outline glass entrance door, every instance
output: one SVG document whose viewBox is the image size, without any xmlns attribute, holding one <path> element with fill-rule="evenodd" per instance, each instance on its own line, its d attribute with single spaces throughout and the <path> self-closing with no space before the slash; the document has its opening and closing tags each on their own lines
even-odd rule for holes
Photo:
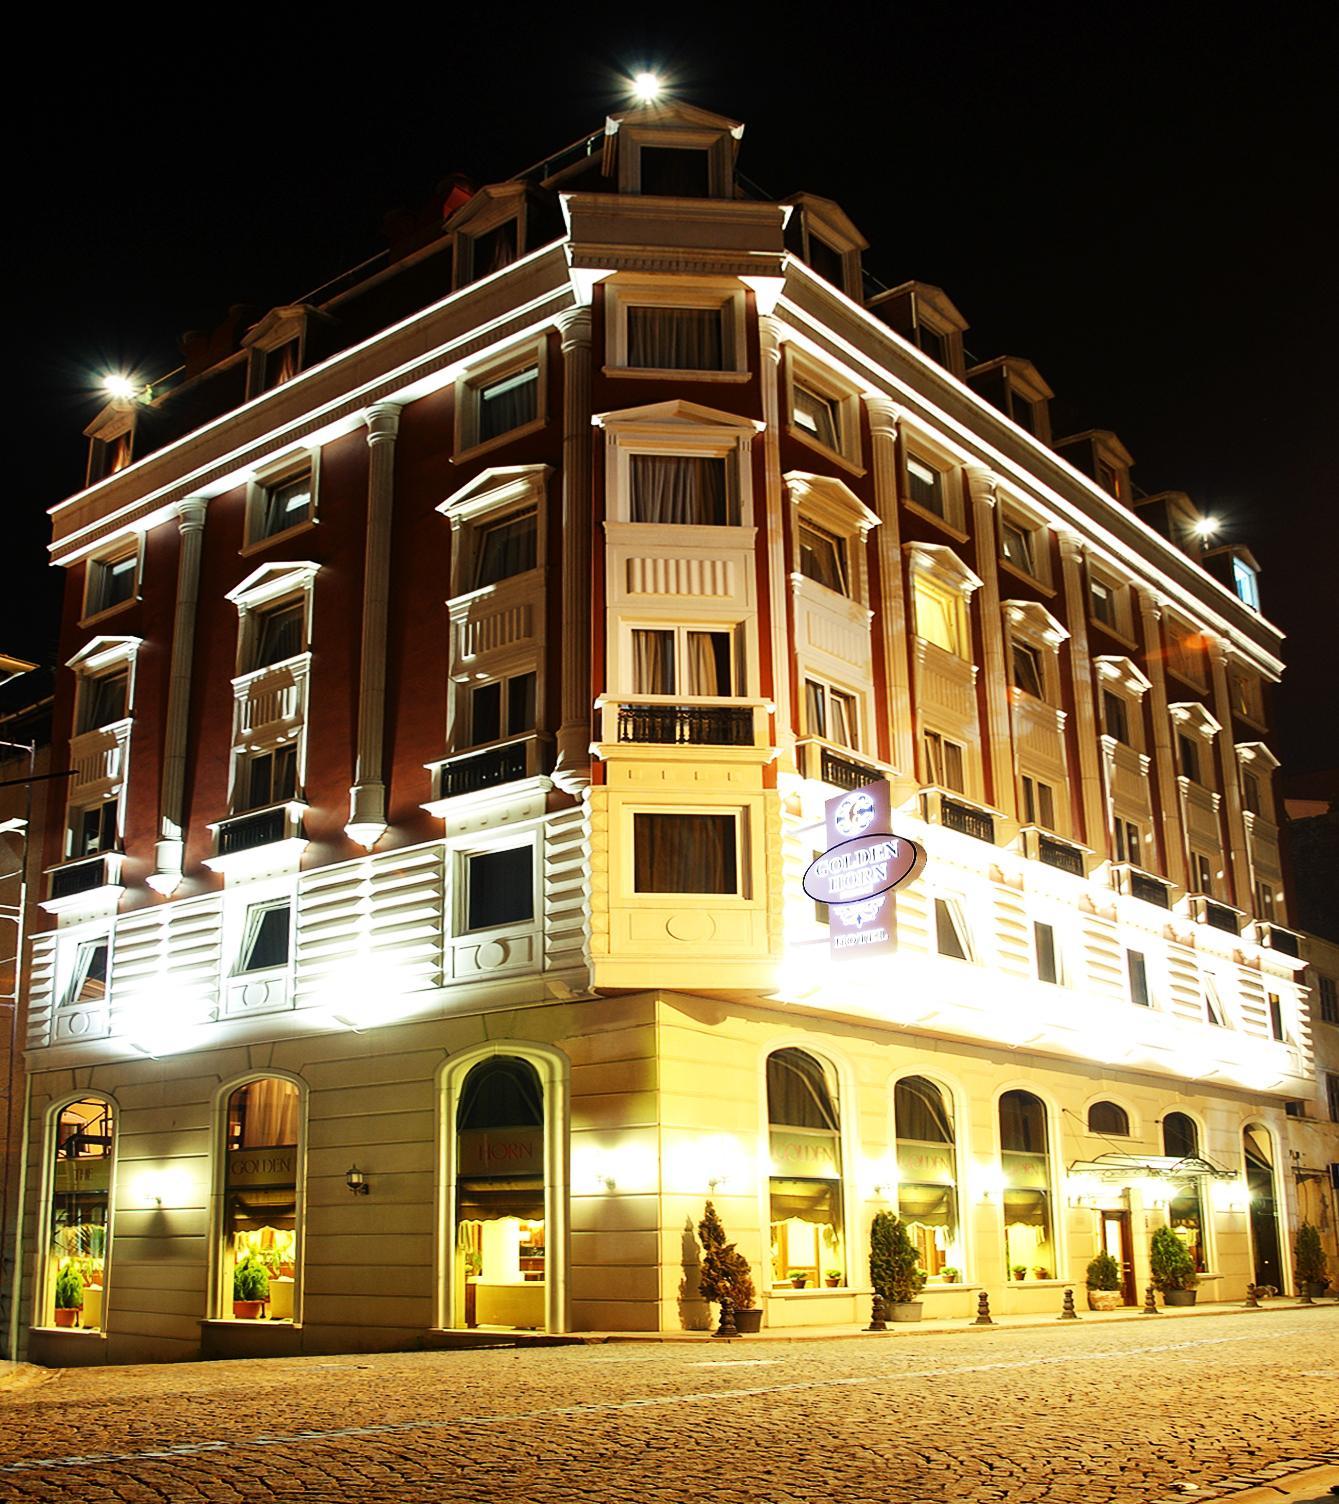
<svg viewBox="0 0 1339 1504">
<path fill-rule="evenodd" d="M 1130 1212 L 1126 1210 L 1103 1210 L 1102 1215 L 1102 1246 L 1105 1252 L 1115 1259 L 1121 1271 L 1121 1289 L 1123 1302 L 1126 1306 L 1137 1304 L 1136 1294 Z"/>
</svg>

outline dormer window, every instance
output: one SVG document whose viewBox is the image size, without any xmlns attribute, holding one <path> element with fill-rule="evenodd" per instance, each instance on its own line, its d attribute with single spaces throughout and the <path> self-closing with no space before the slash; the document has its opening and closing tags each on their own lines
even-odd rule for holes
<svg viewBox="0 0 1339 1504">
<path fill-rule="evenodd" d="M 1034 402 L 1016 390 L 1010 389 L 1010 412 L 1014 422 L 1031 434 L 1036 434 L 1036 415 Z"/>
<path fill-rule="evenodd" d="M 1252 610 L 1259 613 L 1260 607 L 1258 572 L 1244 559 L 1236 555 L 1232 561 L 1232 577 L 1235 594 Z"/>
<path fill-rule="evenodd" d="M 518 260 L 519 222 L 515 218 L 507 220 L 471 240 L 471 269 L 473 278 L 477 280 L 499 271 Z"/>
<path fill-rule="evenodd" d="M 666 199 L 729 198 L 733 191 L 734 162 L 743 127 L 740 123 L 681 102 L 650 105 L 611 116 L 606 124 L 603 172 L 616 178 L 618 192 Z"/>
<path fill-rule="evenodd" d="M 307 354 L 312 327 L 330 322 L 327 316 L 308 304 L 294 304 L 273 309 L 244 335 L 242 345 L 248 351 L 247 396 L 252 400 L 296 378 L 308 363 Z"/>
<path fill-rule="evenodd" d="M 108 477 L 127 467 L 132 461 L 133 431 L 128 427 L 122 431 L 108 438 L 95 438 L 91 444 L 88 480 L 90 484 Z"/>
<path fill-rule="evenodd" d="M 710 157 L 707 149 L 679 147 L 643 145 L 640 151 L 640 176 L 639 191 L 644 195 L 671 197 L 706 197 L 711 195 Z"/>
<path fill-rule="evenodd" d="M 295 337 L 262 354 L 262 374 L 260 380 L 261 391 L 268 391 L 285 383 L 298 374 L 300 363 L 299 340 Z"/>
<path fill-rule="evenodd" d="M 917 342 L 922 352 L 939 364 L 947 367 L 949 363 L 949 343 L 947 337 L 928 324 L 922 323 L 917 328 Z"/>
</svg>

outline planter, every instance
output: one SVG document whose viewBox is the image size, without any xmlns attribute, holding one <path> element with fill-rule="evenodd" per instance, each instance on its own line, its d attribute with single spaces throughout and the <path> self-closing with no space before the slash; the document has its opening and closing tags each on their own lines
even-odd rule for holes
<svg viewBox="0 0 1339 1504">
<path fill-rule="evenodd" d="M 1306 1292 L 1314 1299 L 1322 1298 L 1325 1294 L 1330 1284 L 1329 1279 L 1318 1281 L 1313 1280 L 1306 1282 Z"/>
<path fill-rule="evenodd" d="M 840 1276 L 832 1277 L 830 1276 L 825 1278 L 825 1286 L 829 1288 L 839 1288 L 841 1283 Z"/>
<path fill-rule="evenodd" d="M 258 1320 L 263 1318 L 264 1302 L 259 1300 L 253 1301 L 233 1300 L 233 1316 L 239 1320 Z"/>
<path fill-rule="evenodd" d="M 1170 1289 L 1163 1292 L 1163 1302 L 1166 1307 L 1187 1307 L 1196 1305 L 1197 1289 Z"/>
<path fill-rule="evenodd" d="M 1125 1303 L 1123 1293 L 1118 1290 L 1099 1290 L 1089 1289 L 1087 1293 L 1090 1311 L 1109 1311 L 1123 1308 Z"/>
<path fill-rule="evenodd" d="M 734 1314 L 736 1330 L 741 1334 L 756 1334 L 760 1332 L 763 1313 L 762 1308 L 749 1308 L 747 1309 L 737 1309 Z"/>
<path fill-rule="evenodd" d="M 56 1307 L 54 1311 L 55 1325 L 60 1328 L 73 1328 L 77 1326 L 81 1308 L 76 1307 L 66 1308 Z"/>
<path fill-rule="evenodd" d="M 798 1277 L 791 1280 L 792 1288 L 799 1290 L 805 1289 L 807 1285 L 807 1277 Z"/>
<path fill-rule="evenodd" d="M 892 1302 L 889 1307 L 892 1319 L 895 1323 L 902 1322 L 916 1322 L 922 1319 L 923 1302 L 918 1301 L 910 1302 Z"/>
</svg>

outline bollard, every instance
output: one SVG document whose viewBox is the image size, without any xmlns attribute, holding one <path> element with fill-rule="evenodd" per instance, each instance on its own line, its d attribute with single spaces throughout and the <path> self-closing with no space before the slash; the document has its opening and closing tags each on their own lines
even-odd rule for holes
<svg viewBox="0 0 1339 1504">
<path fill-rule="evenodd" d="M 1073 1289 L 1067 1288 L 1064 1292 L 1062 1310 L 1059 1320 L 1075 1320 L 1080 1319 L 1075 1307 L 1075 1299 Z"/>
<path fill-rule="evenodd" d="M 1144 1306 L 1141 1314 L 1160 1314 L 1156 1302 L 1154 1286 L 1151 1284 L 1146 1287 L 1146 1297 Z"/>
<path fill-rule="evenodd" d="M 865 1330 L 873 1332 L 887 1331 L 885 1303 L 882 1296 L 875 1292 L 872 1301 L 871 1322 Z"/>
<path fill-rule="evenodd" d="M 734 1321 L 734 1303 L 726 1297 L 720 1301 L 720 1324 L 718 1330 L 713 1334 L 716 1338 L 736 1338 L 739 1334 Z"/>
<path fill-rule="evenodd" d="M 990 1325 L 994 1323 L 990 1313 L 989 1299 L 986 1291 L 982 1290 L 979 1294 L 978 1301 L 978 1312 L 973 1325 Z"/>
<path fill-rule="evenodd" d="M 1259 1309 L 1260 1303 L 1257 1297 L 1258 1291 L 1258 1287 L 1252 1283 L 1247 1285 L 1246 1290 L 1246 1299 L 1244 1303 L 1244 1308 Z"/>
<path fill-rule="evenodd" d="M 1301 1287 L 1302 1292 L 1299 1298 L 1299 1305 L 1314 1305 L 1315 1302 L 1311 1294 L 1309 1282 L 1302 1282 Z"/>
</svg>

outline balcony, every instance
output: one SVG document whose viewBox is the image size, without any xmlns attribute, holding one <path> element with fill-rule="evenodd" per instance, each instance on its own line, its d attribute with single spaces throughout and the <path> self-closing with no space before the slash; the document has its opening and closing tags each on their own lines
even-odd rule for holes
<svg viewBox="0 0 1339 1504">
<path fill-rule="evenodd" d="M 229 873 L 235 870 L 269 870 L 278 865 L 294 868 L 306 843 L 303 821 L 306 806 L 299 802 L 288 802 L 238 814 L 209 825 L 215 836 L 215 854 L 205 860 L 205 865 L 213 870 Z"/>
<path fill-rule="evenodd" d="M 107 905 L 113 912 L 122 889 L 121 870 L 125 858 L 120 852 L 107 852 L 67 862 L 48 870 L 48 897 L 41 905 L 48 913 L 59 913 L 67 909 L 84 910 Z"/>
<path fill-rule="evenodd" d="M 50 874 L 49 896 L 54 899 L 60 899 L 91 891 L 105 884 L 106 878 L 106 862 L 104 856 L 99 856 L 57 868 Z"/>
<path fill-rule="evenodd" d="M 1301 959 L 1301 945 L 1299 936 L 1274 924 L 1259 920 L 1256 925 L 1257 942 L 1263 946 L 1294 959 Z"/>
<path fill-rule="evenodd" d="M 624 744 L 747 746 L 753 743 L 753 714 L 747 706 L 634 705 L 621 704 L 618 711 L 617 741 Z"/>
<path fill-rule="evenodd" d="M 1190 894 L 1187 899 L 1188 912 L 1198 922 L 1232 935 L 1239 935 L 1243 916 L 1239 911 L 1204 894 Z"/>
<path fill-rule="evenodd" d="M 438 769 L 436 797 L 440 799 L 456 797 L 522 779 L 527 775 L 526 743 L 522 741 L 505 744 L 447 762 Z"/>
<path fill-rule="evenodd" d="M 803 774 L 845 791 L 885 780 L 886 775 L 877 768 L 823 742 L 811 739 L 797 743 Z"/>
<path fill-rule="evenodd" d="M 1112 884 L 1116 891 L 1163 909 L 1170 909 L 1172 898 L 1171 885 L 1165 880 L 1128 864 L 1116 864 L 1111 868 Z"/>
<path fill-rule="evenodd" d="M 1041 834 L 1037 842 L 1037 857 L 1040 862 L 1078 877 L 1082 877 L 1086 874 L 1082 849 L 1061 840 Z"/>
<path fill-rule="evenodd" d="M 946 827 L 993 845 L 995 837 L 994 819 L 990 814 L 952 800 L 943 799 L 940 804 L 942 824 Z"/>
</svg>

